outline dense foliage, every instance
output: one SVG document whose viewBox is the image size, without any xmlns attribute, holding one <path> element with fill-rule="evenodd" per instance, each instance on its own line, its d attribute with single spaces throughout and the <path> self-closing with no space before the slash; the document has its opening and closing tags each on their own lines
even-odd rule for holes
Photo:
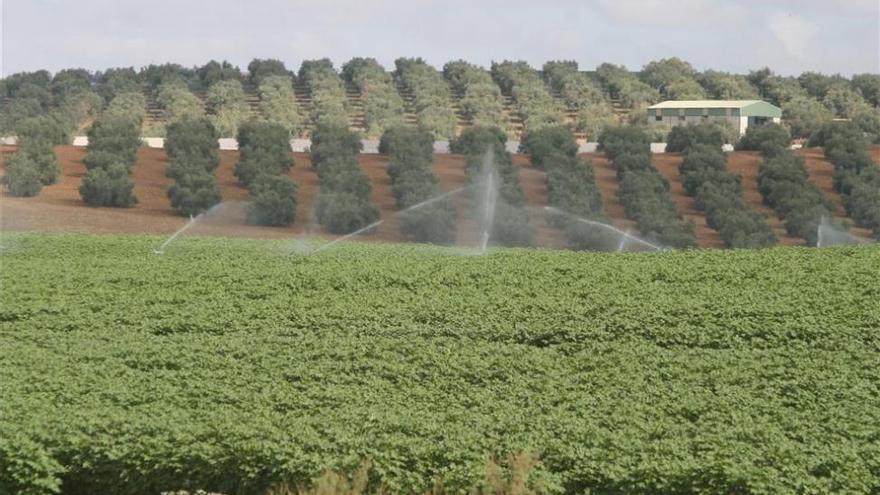
<svg viewBox="0 0 880 495">
<path fill-rule="evenodd" d="M 696 125 L 692 124 L 674 126 L 669 132 L 666 141 L 666 152 L 681 152 L 696 144 L 702 144 L 711 145 L 717 147 L 720 151 L 723 144 L 728 144 L 735 141 L 736 131 L 728 125 L 715 122 L 704 122 Z"/>
<path fill-rule="evenodd" d="M 498 86 L 487 71 L 481 67 L 462 60 L 447 62 L 443 68 L 443 74 L 458 97 L 461 110 L 463 114 L 473 126 L 482 126 L 497 127 L 505 131 L 509 128 L 509 122 L 504 112 L 504 98 Z"/>
<path fill-rule="evenodd" d="M 298 79 L 303 82 L 309 91 L 311 99 L 311 118 L 313 126 L 317 127 L 322 124 L 335 125 L 348 125 L 347 104 L 345 89 L 343 82 L 334 68 L 331 60 L 325 59 L 303 61 L 298 74 Z"/>
<path fill-rule="evenodd" d="M 141 119 L 139 115 L 105 114 L 94 122 L 87 132 L 89 142 L 84 162 L 89 170 L 85 176 L 79 189 L 80 194 L 85 203 L 90 206 L 129 207 L 137 202 L 133 193 L 134 183 L 129 175 L 136 161 L 140 142 Z"/>
<path fill-rule="evenodd" d="M 400 58 L 395 61 L 397 77 L 413 96 L 418 126 L 430 132 L 436 139 L 449 139 L 454 136 L 457 120 L 456 112 L 452 106 L 452 99 L 449 86 L 441 73 L 420 58 Z"/>
<path fill-rule="evenodd" d="M 817 186 L 809 181 L 803 158 L 794 154 L 788 147 L 788 134 L 779 126 L 768 124 L 761 126 L 751 126 L 737 147 L 741 149 L 757 149 L 762 151 L 764 158 L 759 168 L 758 188 L 766 204 L 770 206 L 784 222 L 786 230 L 789 234 L 805 239 L 809 245 L 816 245 L 818 238 L 818 227 L 823 218 L 832 219 L 832 205 Z"/>
<path fill-rule="evenodd" d="M 490 239 L 495 243 L 505 246 L 529 246 L 532 241 L 532 232 L 525 203 L 525 195 L 519 180 L 519 167 L 513 164 L 512 155 L 505 150 L 506 134 L 498 127 L 473 126 L 465 129 L 460 136 L 450 143 L 450 149 L 455 153 L 465 154 L 465 172 L 468 183 L 476 187 L 471 190 L 476 229 L 483 229 L 487 218 L 491 219 Z M 487 195 L 493 197 L 494 211 L 487 211 L 486 200 Z"/>
<path fill-rule="evenodd" d="M 286 175 L 262 173 L 255 178 L 249 187 L 249 203 L 247 213 L 247 221 L 254 224 L 269 226 L 286 226 L 294 223 L 297 205 L 297 186 Z"/>
<path fill-rule="evenodd" d="M 455 228 L 456 212 L 453 199 L 449 197 L 411 210 L 406 210 L 441 194 L 438 180 L 432 169 L 433 157 L 433 137 L 428 130 L 404 126 L 396 126 L 385 131 L 380 142 L 380 151 L 388 155 L 389 160 L 387 172 L 391 181 L 391 188 L 398 210 L 404 210 L 399 214 L 400 229 L 404 236 L 417 242 L 426 242 L 438 244 L 452 243 L 455 239 Z"/>
<path fill-rule="evenodd" d="M 39 116 L 22 120 L 18 124 L 16 133 L 18 137 L 16 152 L 6 161 L 6 171 L 2 181 L 7 187 L 8 192 L 13 196 L 28 197 L 36 196 L 41 191 L 43 186 L 55 183 L 60 175 L 60 167 L 54 151 L 54 145 L 63 143 L 67 137 L 63 124 L 60 123 L 48 116 Z"/>
<path fill-rule="evenodd" d="M 185 117 L 168 126 L 168 133 L 165 143 L 169 164 L 165 173 L 176 181 L 166 191 L 172 206 L 179 214 L 186 216 L 194 216 L 208 210 L 222 200 L 218 185 L 213 173 L 219 164 L 218 135 L 210 120 L 206 117 L 196 118 Z"/>
<path fill-rule="evenodd" d="M 279 124 L 251 121 L 241 126 L 237 137 L 239 146 L 239 161 L 235 164 L 234 174 L 237 178 L 240 185 L 248 187 L 260 174 L 268 174 L 273 175 L 286 174 L 295 165 L 291 154 L 288 130 Z"/>
<path fill-rule="evenodd" d="M 358 134 L 349 130 L 347 125 L 324 123 L 318 125 L 312 135 L 311 160 L 320 179 L 320 191 L 317 199 L 316 214 L 319 223 L 328 231 L 335 234 L 346 234 L 354 232 L 375 222 L 379 217 L 379 210 L 371 200 L 372 183 L 359 166 L 357 157 L 362 145 Z"/>
<path fill-rule="evenodd" d="M 0 492 L 39 495 L 58 493 L 121 493 L 144 495 L 181 490 L 261 495 L 275 482 L 307 483 L 326 469 L 352 472 L 364 460 L 372 461 L 375 480 L 400 493 L 424 493 L 440 478 L 447 490 L 465 492 L 485 478 L 485 459 L 530 449 L 543 461 L 536 469 L 549 493 L 876 493 L 880 488 L 876 419 L 880 414 L 876 293 L 880 250 L 870 247 L 675 252 L 617 255 L 504 249 L 485 257 L 454 256 L 452 250 L 411 246 L 349 245 L 327 255 L 295 258 L 280 255 L 287 242 L 181 238 L 160 257 L 150 252 L 162 239 L 146 237 L 18 235 L 4 238 L 0 284 L 0 366 L 4 399 L 0 403 Z"/>
<path fill-rule="evenodd" d="M 562 121 L 562 108 L 558 100 L 551 95 L 545 83 L 535 70 L 523 61 L 505 61 L 500 63 L 493 63 L 491 67 L 491 74 L 504 93 L 508 94 L 512 97 L 515 104 L 515 110 L 522 120 L 525 132 L 537 129 L 542 126 L 556 124 Z"/>
<path fill-rule="evenodd" d="M 861 130 L 853 124 L 843 123 L 829 123 L 819 129 L 811 139 L 809 144 L 813 146 L 823 146 L 825 154 L 834 166 L 833 186 L 841 195 L 842 201 L 849 217 L 858 225 L 872 230 L 875 236 L 880 238 L 880 169 L 868 153 L 865 138 Z"/>
<path fill-rule="evenodd" d="M 117 162 L 104 167 L 97 167 L 92 169 L 85 175 L 79 188 L 80 195 L 88 206 L 99 207 L 129 207 L 135 204 L 137 200 L 133 193 L 134 183 L 129 174 L 129 170 L 123 163 Z"/>
<path fill-rule="evenodd" d="M 206 96 L 206 107 L 212 123 L 222 137 L 233 137 L 237 135 L 240 126 L 252 117 L 243 87 L 240 81 L 235 79 L 220 80 L 209 87 Z"/>
<path fill-rule="evenodd" d="M 644 106 L 658 102 L 661 98 L 660 93 L 652 87 L 638 79 L 636 75 L 622 66 L 605 63 L 597 67 L 597 75 L 607 93 L 614 99 L 618 100 L 622 106 L 638 111 Z"/>
<path fill-rule="evenodd" d="M 681 221 L 670 193 L 668 181 L 651 165 L 650 138 L 641 128 L 629 126 L 607 128 L 599 138 L 599 147 L 612 161 L 616 169 L 620 184 L 618 196 L 628 218 L 635 220 L 638 230 L 647 238 L 671 247 L 695 247 L 694 223 Z"/>
<path fill-rule="evenodd" d="M 385 129 L 403 123 L 404 103 L 397 89 L 390 74 L 373 58 L 366 58 L 356 57 L 342 66 L 342 77 L 359 91 L 363 105 L 366 130 L 367 137 L 380 137 Z"/>
<path fill-rule="evenodd" d="M 189 89 L 184 81 L 176 79 L 164 83 L 159 86 L 156 98 L 157 103 L 163 111 L 163 120 L 167 122 L 172 123 L 185 118 L 197 118 L 205 115 L 205 110 L 203 102 Z"/>
<path fill-rule="evenodd" d="M 743 197 L 740 177 L 728 172 L 726 166 L 727 157 L 718 144 L 717 136 L 707 134 L 708 141 L 694 140 L 685 149 L 685 155 L 680 168 L 684 188 L 687 193 L 695 198 L 697 207 L 705 212 L 708 225 L 717 231 L 728 247 L 737 248 L 751 248 L 773 246 L 778 240 L 766 221 L 766 217 L 754 211 L 748 206 Z"/>
<path fill-rule="evenodd" d="M 291 78 L 287 75 L 267 75 L 259 78 L 261 82 L 258 88 L 260 100 L 260 109 L 267 122 L 281 125 L 286 128 L 291 136 L 300 136 L 304 129 L 304 123 L 296 101 Z"/>
<path fill-rule="evenodd" d="M 606 250 L 619 245 L 619 235 L 595 225 L 583 222 L 581 219 L 604 223 L 610 223 L 603 211 L 602 197 L 596 184 L 592 162 L 577 157 L 578 147 L 571 129 L 563 125 L 548 126 L 528 132 L 521 144 L 521 150 L 529 155 L 532 165 L 545 170 L 547 179 L 547 204 L 573 217 L 557 214 L 549 216 L 550 223 L 563 229 L 566 234 L 569 247 L 576 249 Z"/>
<path fill-rule="evenodd" d="M 575 130 L 585 134 L 588 141 L 595 141 L 603 129 L 618 122 L 613 112 L 612 106 L 596 83 L 585 74 L 578 71 L 578 64 L 574 61 L 553 61 L 543 64 L 543 75 L 549 86 L 562 97 L 570 111 L 575 112 Z"/>
</svg>

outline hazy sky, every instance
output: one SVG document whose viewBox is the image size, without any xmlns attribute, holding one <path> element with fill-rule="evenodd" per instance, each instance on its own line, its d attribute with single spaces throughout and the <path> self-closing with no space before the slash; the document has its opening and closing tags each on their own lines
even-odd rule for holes
<svg viewBox="0 0 880 495">
<path fill-rule="evenodd" d="M 339 64 L 355 56 L 373 56 L 389 68 L 398 56 L 420 56 L 438 66 L 449 60 L 461 58 L 482 64 L 505 59 L 523 59 L 538 67 L 549 59 L 575 59 L 586 70 L 606 61 L 638 69 L 650 60 L 672 56 L 684 58 L 700 69 L 710 68 L 740 72 L 767 66 L 779 73 L 796 74 L 809 69 L 827 73 L 880 72 L 880 0 L 361 0 L 253 0 L 243 1 L 221 0 L 2 0 L 2 70 L 4 75 L 27 70 L 81 67 L 92 69 L 174 62 L 189 66 L 224 58 L 244 68 L 252 58 L 278 58 L 295 70 L 303 59 L 329 57 Z"/>
</svg>

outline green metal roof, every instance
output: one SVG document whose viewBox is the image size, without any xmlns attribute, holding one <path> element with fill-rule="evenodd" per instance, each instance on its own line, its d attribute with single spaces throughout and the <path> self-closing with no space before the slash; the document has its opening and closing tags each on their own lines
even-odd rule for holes
<svg viewBox="0 0 880 495">
<path fill-rule="evenodd" d="M 700 109 L 723 108 L 736 108 L 740 109 L 740 115 L 745 116 L 774 117 L 781 117 L 781 109 L 771 104 L 761 100 L 683 100 L 677 101 L 672 100 L 659 103 L 648 107 L 650 109 Z"/>
</svg>

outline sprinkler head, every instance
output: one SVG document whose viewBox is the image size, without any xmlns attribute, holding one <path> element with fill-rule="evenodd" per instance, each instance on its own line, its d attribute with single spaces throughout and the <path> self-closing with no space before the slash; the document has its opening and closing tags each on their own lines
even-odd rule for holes
<svg viewBox="0 0 880 495">
<path fill-rule="evenodd" d="M 164 253 L 164 251 L 158 250 L 153 250 L 153 253 L 159 255 L 163 255 Z"/>
</svg>

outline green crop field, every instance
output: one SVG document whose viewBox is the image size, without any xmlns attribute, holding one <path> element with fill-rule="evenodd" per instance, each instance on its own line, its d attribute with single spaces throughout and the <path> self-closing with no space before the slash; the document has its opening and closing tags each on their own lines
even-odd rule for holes
<svg viewBox="0 0 880 495">
<path fill-rule="evenodd" d="M 449 249 L 413 246 L 348 244 L 309 257 L 288 253 L 293 244 L 270 241 L 181 238 L 161 256 L 151 253 L 161 238 L 69 235 L 5 234 L 0 243 L 0 493 L 151 494 L 177 489 L 260 494 L 276 482 L 307 483 L 326 469 L 350 472 L 370 460 L 372 480 L 394 491 L 421 492 L 440 479 L 448 490 L 466 490 L 481 481 L 487 458 L 532 451 L 542 462 L 531 475 L 546 491 L 573 493 L 880 493 L 880 248 L 862 247 L 687 251 L 634 254 L 598 254 L 511 249 L 468 257 Z"/>
</svg>

